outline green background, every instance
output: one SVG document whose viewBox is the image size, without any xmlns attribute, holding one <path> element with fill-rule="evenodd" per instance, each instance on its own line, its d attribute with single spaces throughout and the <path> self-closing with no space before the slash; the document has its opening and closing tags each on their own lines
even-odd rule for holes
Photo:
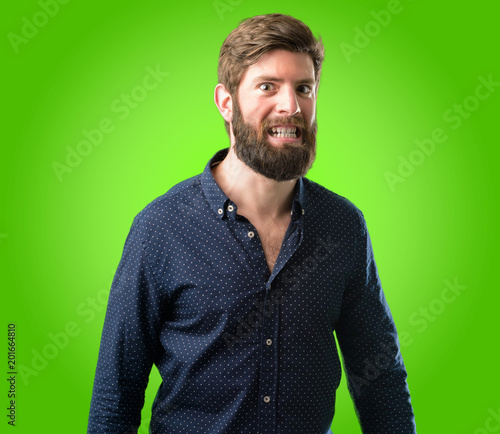
<svg viewBox="0 0 500 434">
<path fill-rule="evenodd" d="M 324 39 L 326 54 L 318 102 L 318 157 L 308 177 L 353 201 L 365 213 L 383 286 L 402 338 L 402 349 L 419 433 L 486 433 L 500 426 L 490 415 L 500 409 L 498 363 L 498 286 L 495 272 L 498 252 L 496 171 L 498 163 L 500 88 L 494 87 L 482 101 L 473 97 L 481 77 L 500 80 L 498 3 L 479 0 L 465 6 L 453 1 L 401 0 L 399 10 L 385 27 L 375 26 L 373 13 L 388 8 L 388 1 L 315 1 L 211 0 L 175 2 L 69 1 L 45 19 L 41 1 L 10 2 L 2 14 L 3 136 L 2 143 L 0 240 L 3 332 L 6 340 L 8 322 L 16 322 L 18 359 L 24 373 L 17 376 L 17 428 L 11 428 L 3 415 L 0 432 L 37 433 L 74 433 L 85 431 L 107 295 L 132 219 L 145 205 L 181 180 L 201 172 L 211 155 L 229 143 L 213 99 L 218 53 L 225 36 L 245 17 L 277 11 L 298 17 Z M 344 378 L 339 389 L 333 429 L 336 434 L 360 432 Z M 107 117 L 114 129 L 80 159 L 66 160 L 84 138 L 82 130 L 94 130 Z M 421 160 L 415 140 L 429 139 L 436 128 L 442 129 L 447 138 Z M 146 433 L 152 401 L 160 380 L 155 368 L 148 388 L 140 433 Z M 147 66 L 169 74 L 153 90 L 140 93 Z M 386 179 L 387 171 L 398 175 L 398 166 L 411 156 L 417 163 L 392 189 Z M 136 97 L 136 106 L 128 112 L 120 111 L 122 94 Z M 465 99 L 467 110 L 452 122 L 446 114 Z M 445 289 L 447 280 L 464 287 L 452 301 Z M 23 43 L 11 35 L 26 32 L 34 19 L 40 24 Z M 355 40 L 357 28 L 372 35 L 367 41 Z M 67 165 L 67 171 L 57 176 L 54 165 Z M 343 50 L 348 43 L 357 50 L 347 57 Z M 4 405 L 6 409 L 8 384 L 4 381 Z"/>
</svg>

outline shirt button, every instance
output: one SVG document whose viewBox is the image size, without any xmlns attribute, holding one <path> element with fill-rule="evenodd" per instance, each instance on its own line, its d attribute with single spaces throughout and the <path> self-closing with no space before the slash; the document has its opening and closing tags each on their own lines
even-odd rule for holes
<svg viewBox="0 0 500 434">
<path fill-rule="evenodd" d="M 218 214 L 221 215 L 223 214 L 223 209 L 221 208 L 218 209 Z"/>
<path fill-rule="evenodd" d="M 270 397 L 268 396 L 264 396 L 263 400 L 265 403 L 269 403 L 270 401 Z"/>
<path fill-rule="evenodd" d="M 302 209 L 302 215 L 306 214 L 305 213 L 305 209 Z"/>
<path fill-rule="evenodd" d="M 254 233 L 253 231 L 249 231 L 248 233 L 248 237 L 251 238 L 253 238 L 255 234 Z"/>
<path fill-rule="evenodd" d="M 227 208 L 229 212 L 231 212 L 235 209 L 234 208 L 232 205 L 228 205 L 228 208 Z"/>
<path fill-rule="evenodd" d="M 267 339 L 266 341 L 266 345 L 270 346 L 271 344 L 272 346 L 272 339 Z"/>
</svg>

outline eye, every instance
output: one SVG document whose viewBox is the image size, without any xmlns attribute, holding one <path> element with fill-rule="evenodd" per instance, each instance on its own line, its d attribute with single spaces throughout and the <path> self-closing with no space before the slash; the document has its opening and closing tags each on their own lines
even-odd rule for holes
<svg viewBox="0 0 500 434">
<path fill-rule="evenodd" d="M 274 85 L 270 83 L 264 83 L 259 86 L 259 88 L 260 90 L 265 91 L 270 91 L 275 89 Z"/>
<path fill-rule="evenodd" d="M 309 94 L 313 91 L 312 90 L 311 86 L 307 85 L 299 85 L 297 89 L 298 91 L 299 92 L 305 94 Z"/>
</svg>

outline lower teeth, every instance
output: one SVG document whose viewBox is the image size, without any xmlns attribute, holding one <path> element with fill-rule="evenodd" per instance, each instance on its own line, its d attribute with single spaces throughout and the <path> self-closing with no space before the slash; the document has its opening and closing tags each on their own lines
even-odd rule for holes
<svg viewBox="0 0 500 434">
<path fill-rule="evenodd" d="M 273 137 L 282 138 L 282 137 L 287 138 L 295 138 L 297 137 L 296 134 L 289 134 L 277 133 L 273 133 L 272 135 Z"/>
</svg>

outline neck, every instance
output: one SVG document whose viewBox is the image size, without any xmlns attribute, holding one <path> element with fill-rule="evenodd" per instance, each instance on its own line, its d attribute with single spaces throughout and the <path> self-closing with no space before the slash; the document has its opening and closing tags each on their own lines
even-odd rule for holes
<svg viewBox="0 0 500 434">
<path fill-rule="evenodd" d="M 246 216 L 258 216 L 263 219 L 270 219 L 274 220 L 289 216 L 291 211 L 295 185 L 298 180 L 279 182 L 265 177 L 252 170 L 237 157 L 232 145 L 226 157 L 220 164 L 211 169 L 217 183 L 224 192 L 238 207 L 238 214 Z"/>
</svg>

